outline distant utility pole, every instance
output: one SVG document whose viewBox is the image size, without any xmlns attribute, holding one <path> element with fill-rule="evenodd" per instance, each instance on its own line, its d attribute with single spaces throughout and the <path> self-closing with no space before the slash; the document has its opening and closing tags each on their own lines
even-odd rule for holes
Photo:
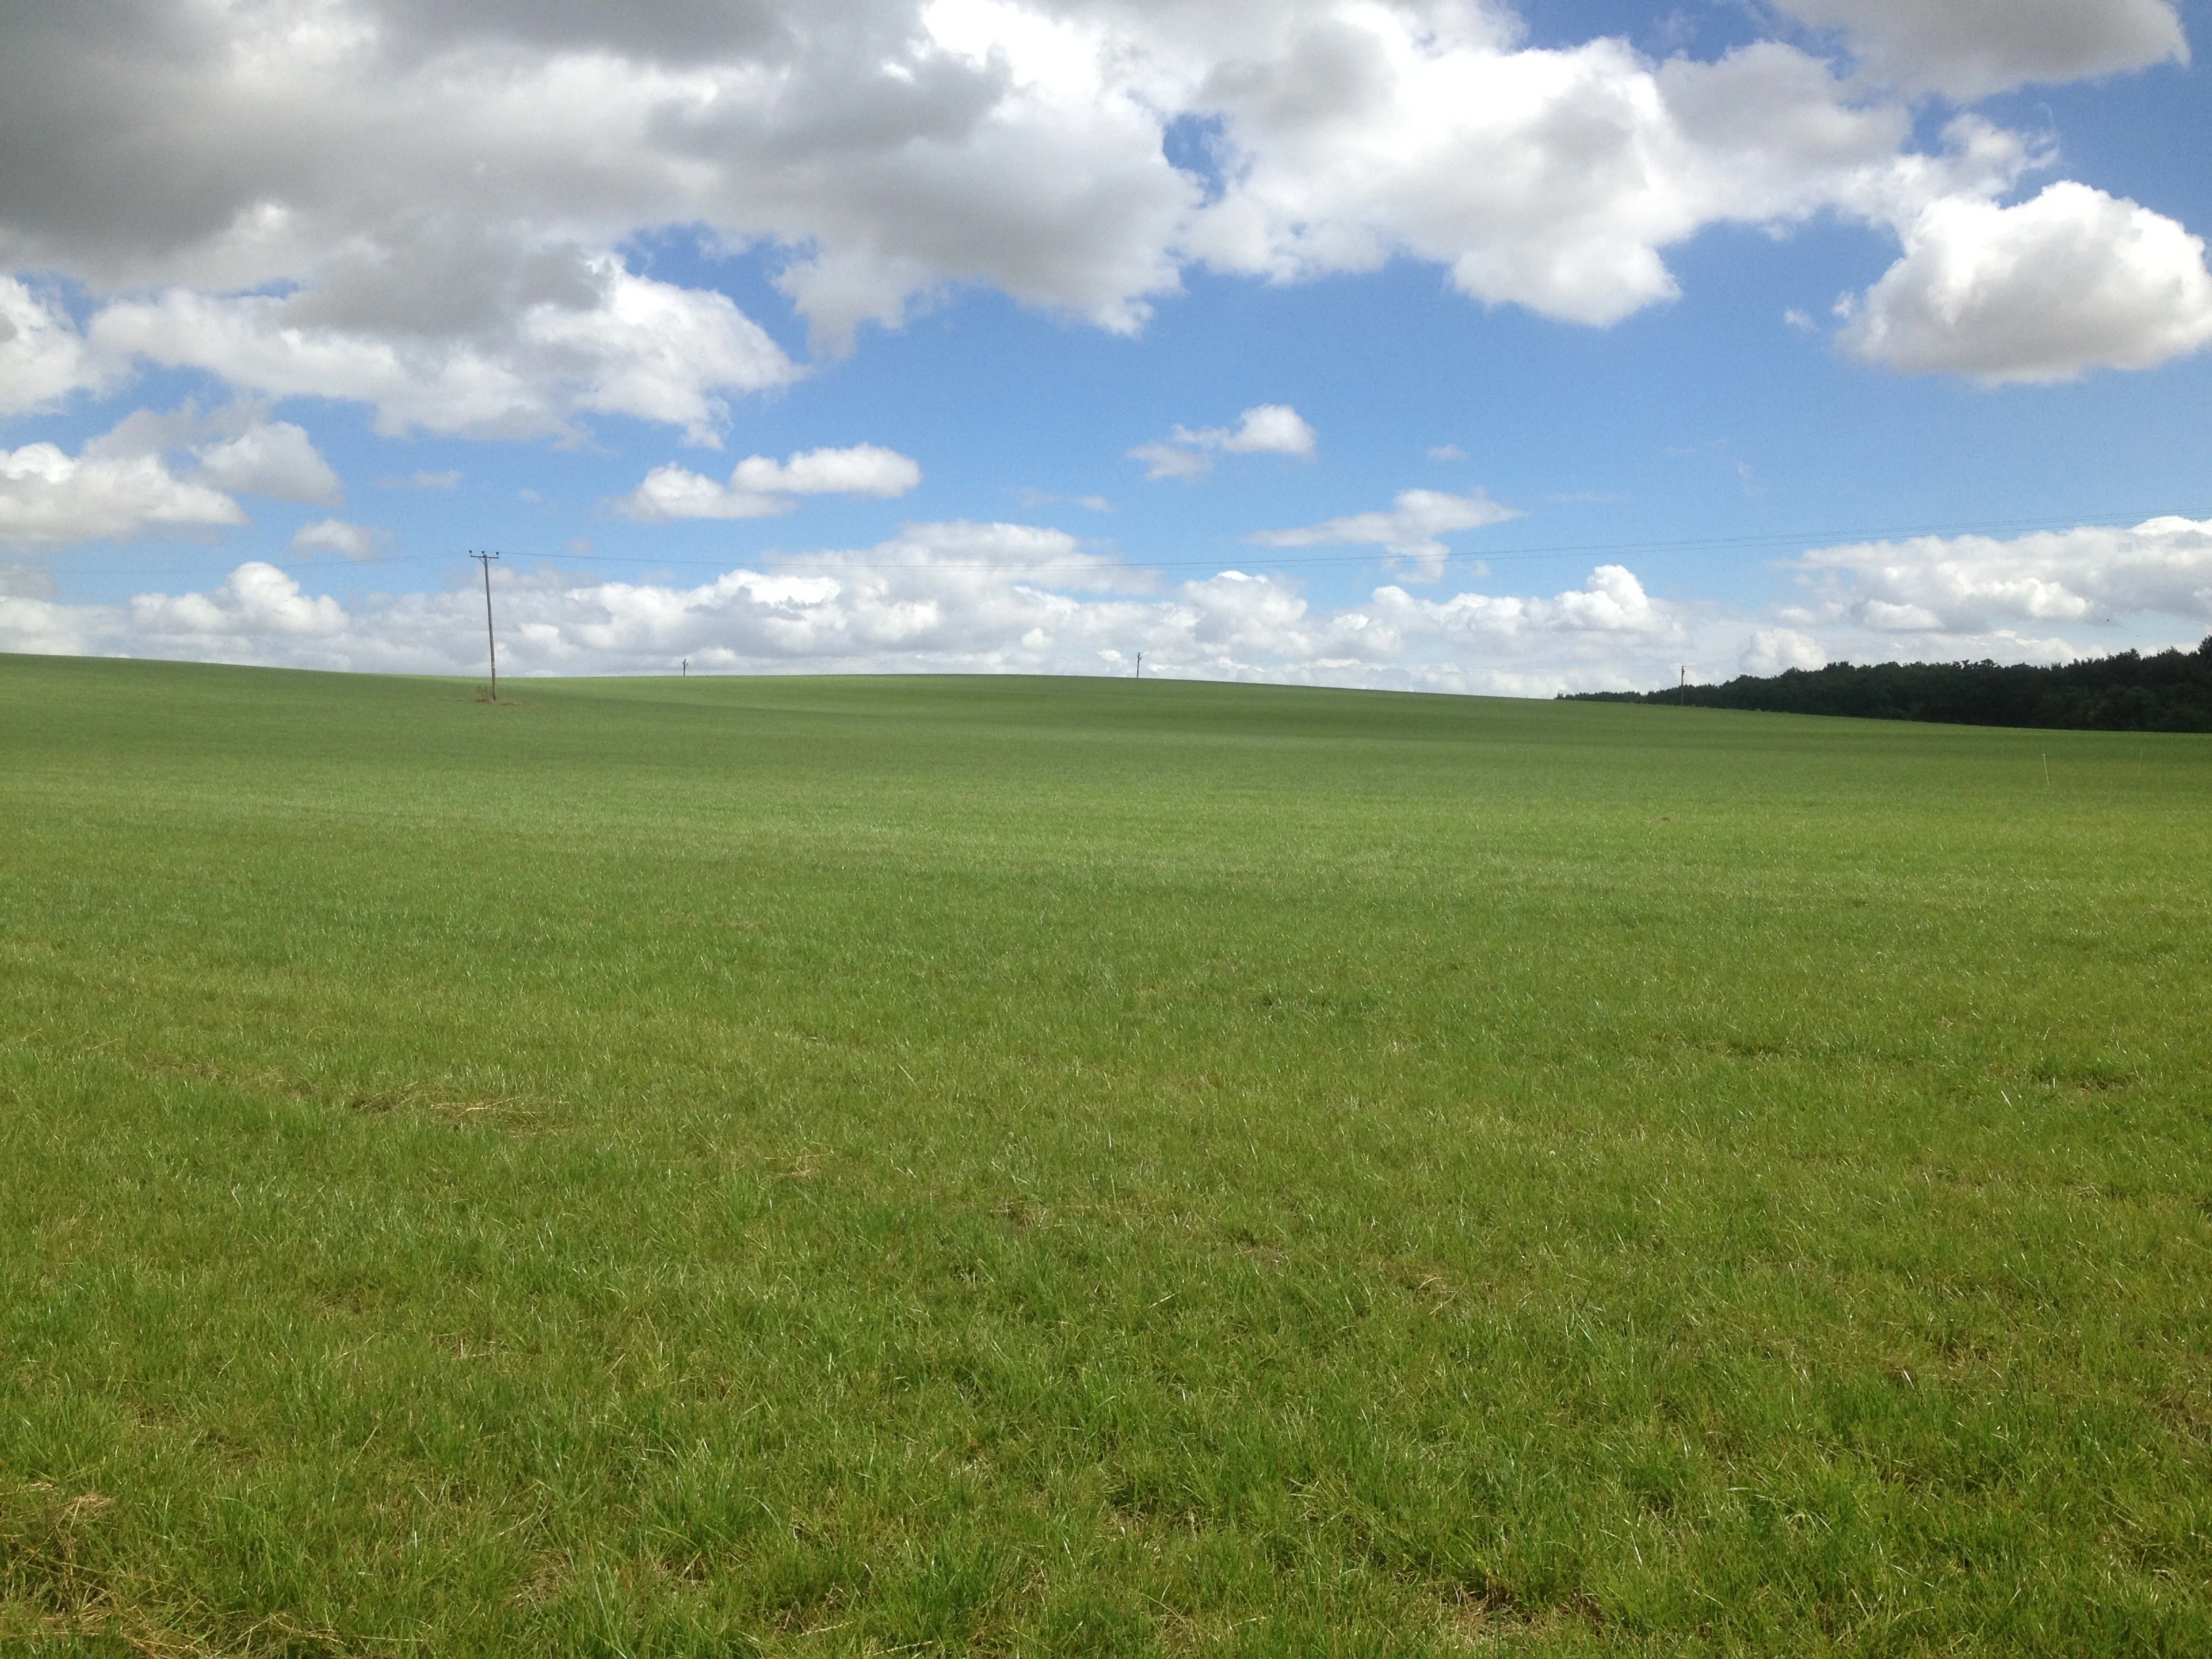
<svg viewBox="0 0 2212 1659">
<path fill-rule="evenodd" d="M 1680 678 L 1678 681 L 1678 706 L 1682 706 L 1686 702 L 1686 665 L 1682 665 L 1680 670 Z"/>
<path fill-rule="evenodd" d="M 1135 653 L 1135 678 L 1140 680 L 1142 663 L 1144 653 L 1141 650 Z"/>
<path fill-rule="evenodd" d="M 688 678 L 688 658 L 681 660 L 680 678 Z"/>
<path fill-rule="evenodd" d="M 491 593 L 489 579 L 489 562 L 500 557 L 501 554 L 495 551 L 485 552 L 472 551 L 467 556 L 480 562 L 483 569 L 486 610 L 488 648 L 489 655 L 491 683 L 491 702 L 497 703 L 497 694 L 495 636 L 494 633 Z"/>
</svg>

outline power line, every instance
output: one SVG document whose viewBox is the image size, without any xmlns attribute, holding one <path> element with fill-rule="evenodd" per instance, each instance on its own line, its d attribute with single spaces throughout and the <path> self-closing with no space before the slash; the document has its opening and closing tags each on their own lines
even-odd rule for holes
<svg viewBox="0 0 2212 1659">
<path fill-rule="evenodd" d="M 2128 527 L 2151 514 L 2111 514 L 2094 517 L 1967 521 L 1955 524 L 1856 531 L 1768 533 L 1749 536 L 1568 544 L 1449 551 L 1440 562 L 1446 564 L 1521 562 L 1612 553 L 1624 555 L 1741 550 L 1796 544 L 1833 545 L 1875 541 L 2049 529 Z M 1112 560 L 1103 555 L 1060 562 L 885 561 L 855 558 L 835 551 L 769 554 L 790 574 L 805 574 L 806 561 L 817 561 L 827 570 L 879 570 L 1000 572 L 1013 574 L 1060 571 L 1105 574 L 1154 569 L 1219 568 L 1235 556 L 1226 552 L 1206 558 Z M 1420 556 L 1389 553 L 1369 547 L 1369 550 L 1334 554 L 1278 556 L 1244 562 L 1295 567 L 1420 562 Z M 553 562 L 657 568 L 733 568 L 730 557 L 700 559 L 641 558 L 549 553 L 532 556 Z"/>
<path fill-rule="evenodd" d="M 1737 551 L 1790 545 L 1814 547 L 1925 538 L 2029 533 L 2040 530 L 2127 527 L 2154 516 L 2189 516 L 2130 512 L 1998 520 L 1989 519 L 1875 528 L 1524 545 L 1449 551 L 1441 562 L 1458 565 L 1527 562 L 1611 554 L 1625 556 Z M 1111 574 L 1152 570 L 1219 568 L 1237 559 L 1225 550 L 1203 558 L 1122 559 L 1103 554 L 1054 562 L 872 560 L 833 551 L 771 552 L 698 557 L 653 557 L 544 552 L 523 556 L 540 562 L 653 569 L 744 568 L 748 560 L 774 561 L 784 574 L 805 574 L 810 561 L 830 570 L 1000 573 L 1016 575 L 1066 573 Z M 1363 544 L 1363 550 L 1328 554 L 1292 554 L 1243 561 L 1276 568 L 1419 562 L 1418 556 L 1394 555 Z M 449 554 L 426 553 L 391 556 L 346 568 L 367 576 L 378 568 L 442 562 Z M 151 577 L 191 574 L 186 567 L 104 568 L 90 574 Z M 1265 554 L 1264 544 L 1237 543 Z"/>
</svg>

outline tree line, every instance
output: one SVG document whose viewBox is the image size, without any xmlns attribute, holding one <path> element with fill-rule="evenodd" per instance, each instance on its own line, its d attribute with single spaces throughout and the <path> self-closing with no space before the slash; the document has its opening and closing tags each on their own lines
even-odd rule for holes
<svg viewBox="0 0 2212 1659">
<path fill-rule="evenodd" d="M 2172 648 L 2146 657 L 2135 650 L 2051 666 L 1999 664 L 1991 660 L 1936 663 L 1834 664 L 1815 670 L 1792 669 L 1771 678 L 1746 675 L 1718 684 L 1671 687 L 1649 692 L 1597 692 L 1565 694 L 1577 700 L 1624 702 L 1990 726 L 2154 732 L 2212 732 L 2212 635 L 2191 652 Z"/>
</svg>

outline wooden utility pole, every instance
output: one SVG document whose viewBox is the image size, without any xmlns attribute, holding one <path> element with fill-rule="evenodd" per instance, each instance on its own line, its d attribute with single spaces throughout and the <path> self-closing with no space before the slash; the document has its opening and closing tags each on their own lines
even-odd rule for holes
<svg viewBox="0 0 2212 1659">
<path fill-rule="evenodd" d="M 1678 706 L 1681 706 L 1686 702 L 1686 665 L 1682 665 L 1680 670 L 1680 678 L 1678 681 Z"/>
<path fill-rule="evenodd" d="M 1144 653 L 1141 650 L 1135 653 L 1135 678 L 1140 680 L 1142 662 Z"/>
<path fill-rule="evenodd" d="M 489 579 L 489 562 L 501 556 L 497 551 L 483 552 L 471 551 L 468 556 L 483 565 L 486 608 L 488 648 L 489 658 L 491 684 L 490 688 L 491 701 L 495 704 L 497 700 L 496 657 L 491 595 Z"/>
</svg>

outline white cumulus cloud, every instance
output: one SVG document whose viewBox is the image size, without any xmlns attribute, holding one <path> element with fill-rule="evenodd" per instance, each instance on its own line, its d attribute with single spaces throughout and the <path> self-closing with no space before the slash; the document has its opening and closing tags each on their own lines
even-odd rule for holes
<svg viewBox="0 0 2212 1659">
<path fill-rule="evenodd" d="M 1972 198 L 1946 198 L 1929 204 L 1905 226 L 1905 255 L 1850 310 L 1843 343 L 1858 355 L 1899 369 L 1960 373 L 1988 382 L 2062 380 L 2096 368 L 2148 368 L 2212 343 L 2212 283 L 2203 240 L 2149 209 L 2076 183 L 2059 181 L 2024 204 L 2005 207 Z"/>
<path fill-rule="evenodd" d="M 1764 614 L 1655 597 L 1626 566 L 1598 566 L 1580 586 L 1548 592 L 1464 591 L 1427 598 L 1388 584 L 1349 604 L 1322 605 L 1286 579 L 1232 569 L 1169 586 L 1060 530 L 1008 523 L 915 523 L 883 544 L 779 558 L 769 569 L 737 568 L 691 586 L 574 579 L 562 572 L 503 568 L 496 577 L 501 662 L 517 674 L 672 672 L 687 658 L 695 672 L 1127 673 L 1140 650 L 1149 675 L 1533 696 L 1670 686 L 1683 666 L 1699 682 L 1845 659 L 2061 661 L 2112 647 L 2106 607 L 2144 646 L 2197 641 L 2212 617 L 2212 523 L 2154 520 L 2126 531 L 2087 527 L 2000 542 L 1966 538 L 1820 550 L 1800 562 L 1808 602 Z M 483 595 L 472 583 L 342 603 L 257 560 L 206 592 L 139 594 L 123 607 L 58 601 L 39 573 L 0 581 L 0 650 L 105 652 L 381 672 L 476 673 L 482 661 Z"/>
<path fill-rule="evenodd" d="M 750 456 L 738 463 L 725 483 L 670 463 L 652 470 L 635 491 L 617 504 L 624 516 L 647 522 L 707 519 L 748 519 L 778 515 L 793 510 L 799 495 L 839 494 L 887 499 L 904 495 L 921 483 L 921 469 L 912 459 L 888 448 L 866 443 L 844 448 L 819 448 L 794 454 L 783 463 L 762 456 Z"/>
<path fill-rule="evenodd" d="M 1431 29 L 1412 13 L 1348 6 L 1325 16 L 1289 15 L 1208 75 L 1204 93 L 1223 124 L 1225 169 L 1234 182 L 1194 219 L 1189 245 L 1212 266 L 1279 278 L 1373 270 L 1401 254 L 1442 264 L 1464 295 L 1589 325 L 1607 325 L 1677 293 L 1662 252 L 1715 222 L 1786 222 L 1863 198 L 1895 168 L 1910 126 L 1903 108 L 1879 100 L 1863 104 L 1818 60 L 1788 46 L 1764 43 L 1709 64 L 1679 59 L 1655 67 L 1618 39 L 1565 49 L 1506 49 L 1487 29 Z"/>
<path fill-rule="evenodd" d="M 1826 665 L 1828 657 L 1817 641 L 1801 629 L 1784 628 L 1759 628 L 1753 630 L 1739 657 L 1738 665 L 1743 673 L 1768 678 L 1790 670 L 1816 670 Z"/>
<path fill-rule="evenodd" d="M 781 464 L 767 457 L 750 456 L 739 462 L 731 477 L 733 488 L 765 493 L 842 494 L 895 499 L 918 486 L 923 475 L 918 464 L 905 455 L 881 447 L 865 443 L 844 448 L 823 447 L 797 453 Z"/>
<path fill-rule="evenodd" d="M 1915 144 L 1916 82 L 1871 80 L 1802 45 L 1760 40 L 1711 62 L 1648 59 L 1619 38 L 1532 48 L 1503 7 L 1345 0 L 1132 5 L 1122 0 L 873 0 L 863 6 L 519 7 L 503 0 L 325 0 L 315 6 L 168 6 L 116 30 L 87 29 L 64 8 L 21 10 L 0 61 L 0 265 L 81 284 L 94 308 L 83 334 L 18 281 L 0 293 L 0 396 L 34 408 L 141 362 L 206 370 L 243 392 L 363 402 L 384 432 L 574 437 L 595 414 L 659 422 L 712 446 L 733 399 L 787 384 L 801 369 L 725 295 L 647 274 L 639 233 L 693 227 L 711 251 L 768 248 L 821 350 L 844 350 L 866 323 L 896 326 L 933 296 L 971 283 L 1120 331 L 1136 331 L 1193 265 L 1284 281 L 1425 260 L 1471 299 L 1604 325 L 1677 292 L 1668 252 L 1716 223 L 1790 226 L 1827 211 L 1890 229 L 1945 196 L 1994 201 L 1998 190 Z M 1790 0 L 1799 20 L 1842 32 L 1868 64 L 1917 64 L 1949 91 L 2129 68 L 2185 52 L 2172 9 L 2157 0 Z M 1229 447 L 1165 442 L 1170 474 Z M 1203 156 L 1170 161 L 1173 131 L 1200 133 Z"/>
<path fill-rule="evenodd" d="M 727 408 L 725 393 L 756 392 L 788 383 L 799 372 L 775 343 L 726 297 L 634 275 L 611 256 L 559 261 L 564 283 L 464 330 L 416 331 L 353 315 L 313 288 L 289 296 L 225 296 L 174 288 L 151 300 L 120 300 L 97 313 L 88 326 L 92 344 L 107 356 L 210 370 L 235 387 L 272 397 L 312 396 L 358 400 L 374 408 L 378 430 L 506 437 L 572 434 L 577 416 L 595 412 L 632 416 L 683 427 L 689 440 L 713 447 Z"/>
<path fill-rule="evenodd" d="M 731 520 L 776 516 L 796 509 L 794 498 L 738 489 L 734 486 L 690 471 L 678 464 L 670 463 L 652 469 L 634 491 L 617 502 L 616 508 L 625 517 L 646 523 L 690 520 Z"/>
<path fill-rule="evenodd" d="M 234 403 L 207 413 L 189 401 L 173 410 L 136 410 L 71 456 L 51 443 L 33 444 L 0 458 L 0 540 L 58 544 L 150 534 L 198 532 L 248 522 L 233 492 L 328 505 L 343 501 L 342 483 L 301 428 L 289 422 L 268 421 L 255 404 Z"/>
<path fill-rule="evenodd" d="M 2059 82 L 2190 59 L 2180 18 L 2166 0 L 1774 0 L 1779 9 L 1816 27 L 1840 30 L 1871 70 L 1905 84 L 1971 100 L 2027 82 Z"/>
<path fill-rule="evenodd" d="M 51 655 L 91 655 L 114 649 L 122 634 L 122 612 L 112 607 L 58 603 L 43 597 L 12 594 L 0 590 L 0 651 Z"/>
<path fill-rule="evenodd" d="M 773 569 L 736 568 L 693 586 L 571 579 L 557 572 L 502 569 L 496 580 L 501 663 L 516 674 L 668 672 L 687 658 L 696 672 L 1127 672 L 1141 650 L 1147 674 L 1539 695 L 1571 687 L 1643 683 L 1677 659 L 1692 611 L 1650 599 L 1626 570 L 1602 568 L 1583 588 L 1550 596 L 1461 595 L 1425 601 L 1389 586 L 1351 605 L 1319 606 L 1283 578 L 1231 570 L 1169 586 L 1062 531 L 1018 524 L 963 522 L 912 524 L 883 544 L 780 558 Z M 30 600 L 0 612 L 0 649 L 100 651 L 380 672 L 476 672 L 483 647 L 482 593 L 464 581 L 441 592 L 391 594 L 349 605 L 307 592 L 295 576 L 256 560 L 209 592 L 140 594 L 122 608 Z"/>
<path fill-rule="evenodd" d="M 1545 598 L 1463 592 L 1439 600 L 1419 599 L 1394 586 L 1376 590 L 1376 609 L 1402 633 L 1452 638 L 1477 636 L 1502 641 L 1533 634 L 1646 637 L 1661 641 L 1685 637 L 1681 625 L 1669 613 L 1670 608 L 1650 597 L 1632 572 L 1620 565 L 1598 566 L 1582 589 Z"/>
<path fill-rule="evenodd" d="M 289 543 L 294 550 L 309 554 L 318 551 L 334 551 L 353 560 L 368 560 L 376 557 L 386 532 L 379 527 L 356 524 L 334 519 L 325 519 L 300 526 Z"/>
<path fill-rule="evenodd" d="M 1167 440 L 1137 446 L 1127 452 L 1128 457 L 1146 464 L 1149 479 L 1201 477 L 1212 471 L 1217 453 L 1278 453 L 1310 459 L 1317 453 L 1318 435 L 1293 407 L 1284 404 L 1261 404 L 1243 410 L 1235 428 L 1192 428 L 1177 424 Z"/>
<path fill-rule="evenodd" d="M 1453 532 L 1482 527 L 1522 516 L 1519 511 L 1495 502 L 1480 489 L 1464 495 L 1418 489 L 1399 492 L 1390 509 L 1345 515 L 1304 527 L 1258 532 L 1246 538 L 1255 544 L 1276 547 L 1300 547 L 1327 544 L 1375 545 L 1394 556 L 1413 562 L 1422 574 L 1432 580 L 1440 574 L 1450 550 L 1440 538 Z"/>
<path fill-rule="evenodd" d="M 315 448 L 304 428 L 287 422 L 258 422 L 237 435 L 198 447 L 194 451 L 206 481 L 227 490 L 334 507 L 343 502 L 343 488 L 337 476 Z"/>
<path fill-rule="evenodd" d="M 281 655 L 288 645 L 324 643 L 345 635 L 351 624 L 344 609 L 334 598 L 307 596 L 296 580 L 274 566 L 258 561 L 241 564 L 213 592 L 180 595 L 143 594 L 132 597 L 128 608 L 129 633 L 165 654 L 185 653 L 215 660 L 252 660 L 273 649 Z"/>
<path fill-rule="evenodd" d="M 0 274 L 0 415 L 21 414 L 49 407 L 76 390 L 99 390 L 110 376 L 94 359 L 72 320 L 59 306 L 42 299 L 20 280 Z"/>
<path fill-rule="evenodd" d="M 148 533 L 197 532 L 246 523 L 246 514 L 233 498 L 215 489 L 174 477 L 158 454 L 70 455 L 54 444 L 40 442 L 0 453 L 0 543 L 64 544 L 90 540 L 131 538 Z"/>
<path fill-rule="evenodd" d="M 2002 539 L 1981 536 L 1931 537 L 1815 549 L 1793 562 L 1814 588 L 1814 602 L 1802 613 L 1809 623 L 1846 625 L 1895 641 L 1936 635 L 1920 649 L 1948 657 L 1943 641 L 1966 640 L 2146 616 L 2185 619 L 2200 627 L 2212 621 L 2212 521 L 2161 516 L 2129 527 L 2082 526 Z"/>
</svg>

